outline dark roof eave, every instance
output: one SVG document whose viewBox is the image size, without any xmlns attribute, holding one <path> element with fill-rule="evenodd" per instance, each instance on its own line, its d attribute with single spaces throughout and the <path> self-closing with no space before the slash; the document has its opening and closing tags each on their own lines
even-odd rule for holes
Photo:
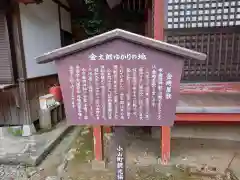
<svg viewBox="0 0 240 180">
<path fill-rule="evenodd" d="M 179 56 L 198 60 L 206 60 L 206 54 L 201 53 L 181 47 L 164 42 L 145 37 L 145 36 L 138 35 L 130 32 L 119 29 L 115 29 L 115 30 L 110 31 L 94 37 L 84 40 L 56 50 L 43 54 L 43 55 L 36 58 L 37 63 L 41 64 L 50 62 L 58 59 L 65 56 L 78 52 L 96 45 L 101 44 L 107 41 L 119 38 L 122 39 L 145 46 L 148 46 L 155 49 L 169 53 Z"/>
</svg>

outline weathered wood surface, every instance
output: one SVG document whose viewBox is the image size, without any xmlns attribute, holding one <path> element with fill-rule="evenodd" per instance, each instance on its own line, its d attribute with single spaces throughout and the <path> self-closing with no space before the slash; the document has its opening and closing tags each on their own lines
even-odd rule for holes
<svg viewBox="0 0 240 180">
<path fill-rule="evenodd" d="M 19 88 L 17 85 L 15 86 L 0 90 L 0 126 L 3 125 L 20 125 L 25 123 L 23 116 L 23 110 L 20 104 L 21 97 L 19 95 Z M 43 77 L 27 80 L 27 84 L 28 98 L 28 102 L 30 102 L 30 113 L 32 122 L 38 119 L 39 119 L 39 111 L 40 107 L 39 102 L 39 96 L 41 96 L 48 93 L 49 87 L 57 83 L 58 82 L 57 75 Z"/>
<path fill-rule="evenodd" d="M 240 91 L 240 82 L 203 82 L 205 83 L 202 82 L 198 83 L 181 83 L 180 88 L 180 93 L 183 94 L 191 94 L 208 93 L 239 93 Z"/>
<path fill-rule="evenodd" d="M 177 113 L 232 113 L 237 114 L 235 113 L 240 113 L 240 93 L 233 94 L 215 93 L 207 93 L 203 94 L 182 94 L 180 97 L 176 110 Z"/>
</svg>

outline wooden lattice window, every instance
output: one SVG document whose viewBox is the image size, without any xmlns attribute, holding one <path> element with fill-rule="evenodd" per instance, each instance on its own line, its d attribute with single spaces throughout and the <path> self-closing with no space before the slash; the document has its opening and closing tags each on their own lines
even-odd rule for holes
<svg viewBox="0 0 240 180">
<path fill-rule="evenodd" d="M 210 27 L 231 26 L 240 25 L 240 0 L 168 0 L 167 11 L 166 27 L 169 29 L 178 28 L 185 28 L 206 27 Z"/>
<path fill-rule="evenodd" d="M 240 81 L 240 33 L 237 29 L 233 30 L 227 28 L 226 31 L 222 30 L 209 32 L 204 32 L 199 30 L 199 32 L 186 32 L 184 33 L 179 31 L 177 32 L 166 33 L 167 42 L 174 44 L 194 50 L 208 54 L 207 55 L 207 60 L 202 62 L 191 60 L 185 60 L 184 68 L 183 73 L 183 80 L 198 81 L 203 81 L 207 80 L 214 81 Z"/>
</svg>

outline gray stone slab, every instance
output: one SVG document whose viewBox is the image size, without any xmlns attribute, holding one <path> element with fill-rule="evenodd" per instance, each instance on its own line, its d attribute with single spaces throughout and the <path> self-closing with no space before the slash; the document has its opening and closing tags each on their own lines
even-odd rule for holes
<svg viewBox="0 0 240 180">
<path fill-rule="evenodd" d="M 5 136 L 1 143 L 3 144 L 3 149 L 6 153 L 1 153 L 0 158 L 0 164 L 19 165 L 19 164 L 24 165 L 35 166 L 39 164 L 48 154 L 62 139 L 72 128 L 71 126 L 67 126 L 65 122 L 59 124 L 56 128 L 49 132 L 47 132 L 29 137 L 13 137 L 15 136 L 9 135 Z"/>
</svg>

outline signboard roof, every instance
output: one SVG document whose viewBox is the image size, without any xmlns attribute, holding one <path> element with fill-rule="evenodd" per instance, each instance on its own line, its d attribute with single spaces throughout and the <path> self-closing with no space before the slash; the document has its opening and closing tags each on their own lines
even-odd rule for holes
<svg viewBox="0 0 240 180">
<path fill-rule="evenodd" d="M 45 54 L 37 58 L 37 63 L 46 63 L 55 60 L 58 71 L 59 79 L 61 86 L 66 113 L 66 116 L 70 124 L 79 125 L 104 125 L 127 126 L 170 126 L 174 124 L 177 100 L 179 96 L 180 81 L 185 58 L 200 60 L 205 60 L 206 55 L 201 53 L 183 48 L 142 36 L 118 29 L 94 37 L 51 52 Z"/>
<path fill-rule="evenodd" d="M 199 60 L 205 60 L 206 58 L 206 54 L 201 53 L 181 47 L 164 42 L 156 40 L 143 36 L 126 31 L 120 29 L 117 29 L 110 31 L 94 37 L 84 40 L 68 46 L 58 49 L 52 51 L 44 54 L 43 55 L 36 58 L 37 63 L 41 64 L 50 62 L 54 60 L 57 60 L 61 58 L 81 51 L 92 47 L 98 45 L 102 44 L 108 41 L 110 41 L 116 39 L 121 39 L 137 44 L 155 49 L 161 51 L 175 55 L 187 58 Z"/>
</svg>

